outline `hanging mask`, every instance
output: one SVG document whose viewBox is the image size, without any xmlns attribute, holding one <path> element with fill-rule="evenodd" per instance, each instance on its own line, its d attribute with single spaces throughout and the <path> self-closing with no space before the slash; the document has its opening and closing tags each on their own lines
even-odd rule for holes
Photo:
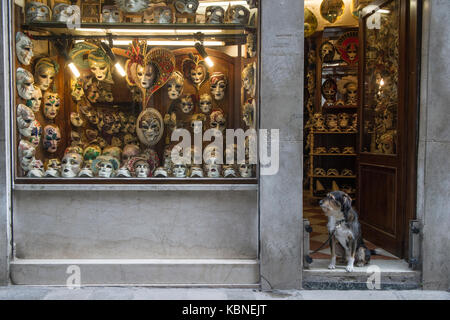
<svg viewBox="0 0 450 320">
<path fill-rule="evenodd" d="M 204 125 L 206 121 L 206 117 L 205 114 L 199 113 L 201 114 L 194 114 L 191 119 L 191 127 L 193 131 L 194 134 L 202 134 L 203 132 Z"/>
<path fill-rule="evenodd" d="M 81 21 L 81 12 L 79 7 L 75 5 L 70 5 L 63 3 L 58 3 L 60 4 L 56 4 L 53 8 L 52 19 L 53 21 L 66 23 L 69 22 L 74 23 Z"/>
<path fill-rule="evenodd" d="M 70 136 L 70 146 L 74 147 L 77 146 L 81 146 L 83 143 L 81 139 L 81 137 L 79 133 L 75 131 L 71 131 Z"/>
<path fill-rule="evenodd" d="M 18 150 L 18 156 L 21 168 L 27 173 L 30 169 L 32 162 L 35 158 L 36 149 L 34 145 L 27 141 L 23 140 L 22 139 L 19 143 Z"/>
<path fill-rule="evenodd" d="M 58 93 L 49 92 L 45 92 L 43 100 L 44 100 L 44 115 L 47 119 L 54 120 L 58 114 L 60 107 L 60 105 L 61 101 Z"/>
<path fill-rule="evenodd" d="M 224 23 L 225 11 L 221 6 L 209 6 L 206 8 L 205 17 L 206 23 L 211 24 L 222 24 Z"/>
<path fill-rule="evenodd" d="M 178 13 L 185 14 L 195 14 L 199 5 L 199 1 L 197 0 L 175 0 L 174 4 L 176 9 Z"/>
<path fill-rule="evenodd" d="M 81 169 L 82 165 L 83 162 L 82 157 L 79 153 L 70 152 L 65 154 L 62 160 L 61 170 L 61 174 L 63 178 L 72 178 L 77 177 Z"/>
<path fill-rule="evenodd" d="M 207 114 L 211 113 L 212 109 L 212 99 L 211 95 L 206 93 L 207 94 L 202 94 L 200 97 L 200 101 L 199 103 L 201 112 L 205 114 Z"/>
<path fill-rule="evenodd" d="M 21 32 L 17 32 L 16 35 L 16 54 L 18 59 L 20 63 L 26 66 L 30 65 L 31 61 L 33 57 L 33 49 L 34 47 L 32 42 L 30 38 L 23 33 Z"/>
<path fill-rule="evenodd" d="M 136 157 L 139 155 L 140 151 L 139 147 L 137 145 L 133 144 L 126 144 L 124 148 L 122 154 L 122 162 L 124 163 L 128 162 L 131 158 Z"/>
<path fill-rule="evenodd" d="M 104 5 L 102 9 L 102 22 L 107 23 L 119 23 L 120 21 L 120 12 L 118 7 L 114 5 Z"/>
<path fill-rule="evenodd" d="M 156 77 L 156 67 L 152 64 L 150 63 L 144 66 L 140 65 L 137 66 L 137 76 L 139 83 L 140 87 L 144 89 L 148 89 L 154 85 Z"/>
<path fill-rule="evenodd" d="M 30 136 L 28 138 L 29 142 L 30 142 L 36 147 L 38 147 L 41 139 L 42 133 L 42 128 L 40 124 L 37 120 L 34 120 L 29 128 L 31 132 Z"/>
<path fill-rule="evenodd" d="M 247 37 L 247 50 L 248 56 L 252 58 L 256 56 L 257 50 L 257 35 L 254 33 L 249 33 Z"/>
<path fill-rule="evenodd" d="M 194 104 L 192 95 L 185 95 L 181 98 L 180 103 L 180 108 L 183 113 L 187 114 L 191 113 L 194 107 Z"/>
<path fill-rule="evenodd" d="M 95 76 L 98 81 L 104 81 L 108 83 L 113 83 L 111 72 L 111 61 L 110 59 L 103 50 L 99 48 L 99 49 L 91 51 L 88 56 L 88 62 L 90 70 Z"/>
<path fill-rule="evenodd" d="M 32 123 L 35 119 L 35 116 L 32 110 L 26 106 L 20 103 L 17 107 L 17 113 L 16 111 L 17 119 L 17 126 L 20 132 L 23 133 L 21 132 L 27 133 L 22 135 L 28 137 L 31 135 L 31 128 Z"/>
<path fill-rule="evenodd" d="M 59 143 L 60 143 L 61 137 L 60 129 L 58 127 L 51 125 L 49 125 L 44 128 L 44 134 L 43 145 L 45 150 L 50 153 L 54 153 L 57 151 Z"/>
<path fill-rule="evenodd" d="M 222 111 L 220 110 L 215 110 L 217 111 L 213 111 L 210 116 L 210 128 L 212 129 L 216 129 L 222 132 L 226 129 L 226 120 L 224 115 Z"/>
<path fill-rule="evenodd" d="M 75 112 L 71 112 L 70 117 L 71 124 L 75 127 L 79 127 L 83 126 L 84 122 L 79 113 Z"/>
<path fill-rule="evenodd" d="M 249 64 L 247 65 L 246 65 L 242 72 L 242 85 L 245 90 L 249 96 L 254 97 L 255 93 L 256 71 L 254 64 Z"/>
<path fill-rule="evenodd" d="M 331 42 L 327 41 L 326 41 L 322 43 L 319 49 L 320 57 L 321 61 L 325 63 L 328 63 L 333 61 L 335 54 L 336 50 L 334 46 Z"/>
<path fill-rule="evenodd" d="M 218 101 L 223 100 L 225 96 L 225 92 L 227 87 L 228 82 L 226 77 L 223 73 L 219 72 L 216 72 L 211 75 L 210 82 L 210 87 L 211 93 L 215 100 Z"/>
<path fill-rule="evenodd" d="M 127 13 L 137 13 L 142 11 L 148 8 L 150 3 L 150 0 L 115 0 L 116 5 L 123 11 Z"/>
<path fill-rule="evenodd" d="M 73 100 L 78 101 L 82 100 L 81 99 L 84 95 L 84 91 L 82 83 L 77 80 L 73 80 L 75 81 L 72 81 L 72 91 L 71 93 Z"/>
<path fill-rule="evenodd" d="M 164 130 L 164 125 L 162 117 L 160 113 L 156 109 L 152 108 L 148 108 L 142 111 L 137 120 L 137 125 L 136 132 L 141 143 L 147 146 L 152 146 L 157 144 L 161 140 Z"/>
<path fill-rule="evenodd" d="M 207 66 L 204 60 L 200 60 L 200 56 L 194 56 L 193 54 L 189 54 L 189 58 L 184 59 L 182 63 L 182 68 L 185 78 L 189 80 L 196 88 L 198 91 L 201 86 L 205 81 L 209 79 L 209 74 Z"/>
<path fill-rule="evenodd" d="M 26 15 L 25 17 L 26 23 L 41 22 L 50 21 L 50 13 L 51 11 L 49 7 L 40 2 L 31 1 L 26 3 L 25 9 Z"/>
<path fill-rule="evenodd" d="M 52 177 L 56 178 L 60 177 L 61 167 L 61 162 L 59 159 L 55 158 L 53 159 L 47 159 L 45 162 L 44 166 L 45 172 L 44 176 L 47 177 Z"/>
<path fill-rule="evenodd" d="M 226 13 L 226 20 L 228 23 L 239 24 L 248 24 L 250 15 L 250 11 L 245 7 L 241 5 L 236 5 L 232 6 L 230 5 L 227 10 Z"/>
<path fill-rule="evenodd" d="M 359 42 L 358 31 L 350 31 L 343 34 L 337 41 L 336 46 L 340 54 L 342 59 L 350 65 L 352 65 L 358 62 L 358 52 Z"/>
<path fill-rule="evenodd" d="M 322 17 L 330 23 L 334 23 L 335 22 L 342 16 L 344 12 L 345 6 L 344 2 L 341 0 L 323 0 L 320 6 L 320 13 Z"/>
<path fill-rule="evenodd" d="M 314 34 L 317 29 L 318 25 L 318 23 L 317 19 L 313 13 L 312 11 L 305 7 L 304 10 L 304 32 L 305 38 L 310 36 Z"/>
<path fill-rule="evenodd" d="M 174 100 L 178 99 L 182 95 L 184 87 L 184 79 L 183 75 L 179 72 L 175 71 L 167 83 L 168 93 L 169 99 Z"/>
<path fill-rule="evenodd" d="M 43 91 L 47 91 L 50 87 L 54 80 L 55 76 L 59 70 L 59 64 L 55 61 L 49 58 L 42 58 L 37 61 L 34 67 L 34 78 L 38 87 Z"/>
<path fill-rule="evenodd" d="M 30 166 L 30 170 L 27 175 L 27 177 L 32 178 L 40 178 L 44 177 L 44 166 L 41 160 L 34 159 L 31 163 Z"/>
<path fill-rule="evenodd" d="M 26 100 L 30 100 L 32 97 L 34 93 L 34 78 L 32 74 L 28 71 L 22 68 L 18 68 L 16 72 L 16 85 L 18 93 L 21 98 Z"/>
<path fill-rule="evenodd" d="M 162 5 L 158 5 L 160 6 L 154 6 L 144 11 L 144 23 L 150 23 L 169 24 L 174 22 L 172 9 L 170 7 Z"/>
<path fill-rule="evenodd" d="M 27 106 L 31 108 L 33 112 L 39 112 L 42 101 L 42 91 L 36 86 L 34 86 L 34 91 L 31 99 L 29 100 L 27 100 Z"/>
<path fill-rule="evenodd" d="M 255 100 L 252 99 L 245 104 L 243 108 L 243 119 L 247 127 L 254 128 L 255 126 L 255 111 L 256 107 L 255 104 Z"/>
<path fill-rule="evenodd" d="M 90 85 L 89 85 L 85 91 L 86 96 L 88 100 L 92 103 L 97 103 L 100 98 L 100 92 L 99 87 L 97 82 L 94 82 Z"/>
<path fill-rule="evenodd" d="M 337 90 L 337 86 L 334 80 L 330 78 L 328 78 L 323 84 L 321 89 L 323 97 L 327 100 L 325 103 L 329 105 L 333 105 L 335 103 L 336 99 Z"/>
</svg>

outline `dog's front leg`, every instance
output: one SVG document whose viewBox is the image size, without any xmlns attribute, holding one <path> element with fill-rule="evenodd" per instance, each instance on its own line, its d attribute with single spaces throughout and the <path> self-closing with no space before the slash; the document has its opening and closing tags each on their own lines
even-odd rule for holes
<svg viewBox="0 0 450 320">
<path fill-rule="evenodd" d="M 348 250 L 346 250 L 347 260 L 346 272 L 353 272 L 354 270 L 354 265 L 356 249 L 356 242 L 354 239 L 350 239 L 349 241 Z"/>
<path fill-rule="evenodd" d="M 334 234 L 330 239 L 330 243 L 331 259 L 330 263 L 328 267 L 328 269 L 335 269 L 336 267 L 336 247 L 335 249 L 336 244 L 336 240 Z"/>
</svg>

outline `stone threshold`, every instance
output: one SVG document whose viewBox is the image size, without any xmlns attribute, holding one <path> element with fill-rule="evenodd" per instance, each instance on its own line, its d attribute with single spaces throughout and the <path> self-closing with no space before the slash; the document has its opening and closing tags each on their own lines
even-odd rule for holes
<svg viewBox="0 0 450 320">
<path fill-rule="evenodd" d="M 11 283 L 15 285 L 46 285 L 65 286 L 73 280 L 75 276 L 74 270 L 79 270 L 80 286 L 93 286 L 97 285 L 108 286 L 136 285 L 140 286 L 181 287 L 187 286 L 192 287 L 238 287 L 257 288 L 259 284 L 259 261 L 255 260 L 229 259 L 142 259 L 137 260 L 127 259 L 35 259 L 14 259 L 10 264 L 10 273 Z"/>
<path fill-rule="evenodd" d="M 346 272 L 345 268 L 345 264 L 337 264 L 336 270 L 328 270 L 329 259 L 315 259 L 308 269 L 303 269 L 303 289 L 312 290 L 368 290 L 372 288 L 369 283 L 378 276 L 374 273 L 379 270 L 380 290 L 411 290 L 421 288 L 421 272 L 412 270 L 408 267 L 408 263 L 402 260 L 372 260 L 368 266 L 360 267 L 356 267 L 353 273 Z"/>
</svg>

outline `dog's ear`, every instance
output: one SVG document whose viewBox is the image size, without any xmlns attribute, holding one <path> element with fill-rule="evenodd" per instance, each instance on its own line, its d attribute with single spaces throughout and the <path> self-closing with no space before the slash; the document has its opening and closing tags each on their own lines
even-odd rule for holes
<svg viewBox="0 0 450 320">
<path fill-rule="evenodd" d="M 351 197 L 347 194 L 344 194 L 343 197 L 342 210 L 344 213 L 344 215 L 348 215 L 347 214 L 350 210 L 352 207 L 352 201 Z"/>
</svg>

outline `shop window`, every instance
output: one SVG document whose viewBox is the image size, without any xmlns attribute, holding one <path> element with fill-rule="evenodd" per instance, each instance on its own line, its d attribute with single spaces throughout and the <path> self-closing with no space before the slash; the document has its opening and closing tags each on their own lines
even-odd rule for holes
<svg viewBox="0 0 450 320">
<path fill-rule="evenodd" d="M 180 0 L 164 2 L 145 0 L 131 2 L 90 0 L 67 3 L 60 1 L 49 1 L 50 7 L 40 2 L 27 1 L 24 9 L 16 4 L 10 4 L 14 15 L 15 61 L 16 79 L 12 84 L 15 89 L 14 109 L 15 183 L 89 183 L 93 181 L 135 183 L 148 183 L 170 181 L 194 183 L 200 181 L 218 182 L 256 183 L 256 165 L 246 162 L 237 164 L 236 151 L 225 136 L 225 129 L 256 129 L 257 118 L 258 22 L 258 5 L 256 0 L 218 2 L 190 0 Z M 173 141 L 172 134 L 179 129 L 185 129 L 191 139 L 190 156 L 173 162 L 173 150 L 180 141 Z M 194 147 L 195 134 L 203 136 L 210 128 L 223 133 L 223 148 L 207 147 L 211 142 L 205 141 Z M 235 161 L 230 161 L 229 152 L 233 152 Z"/>
</svg>

